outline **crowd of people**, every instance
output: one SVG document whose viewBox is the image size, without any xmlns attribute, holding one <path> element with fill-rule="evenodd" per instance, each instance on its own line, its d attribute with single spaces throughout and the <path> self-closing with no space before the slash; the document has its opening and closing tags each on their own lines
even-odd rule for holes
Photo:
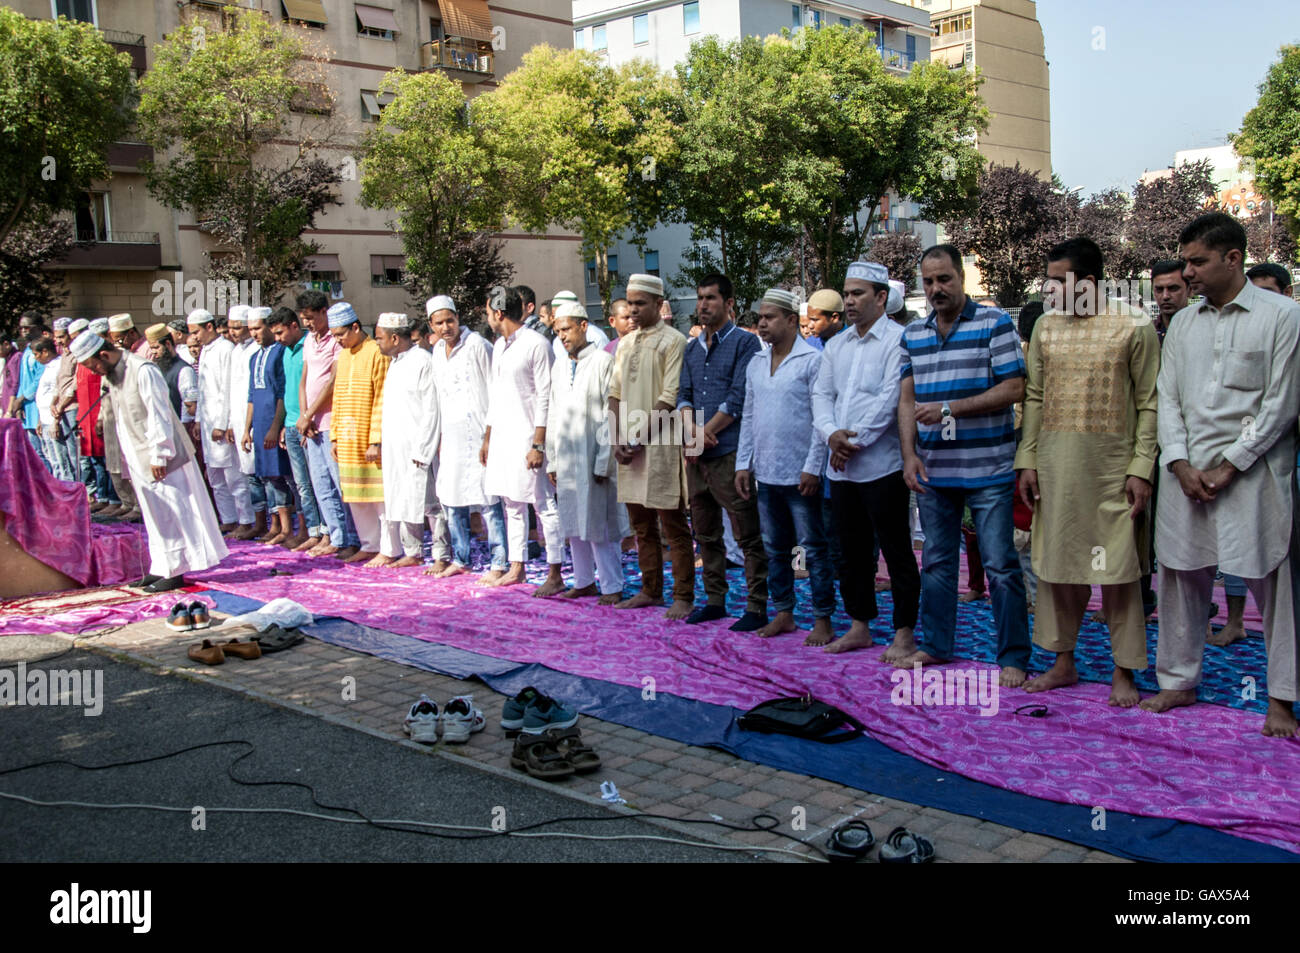
<svg viewBox="0 0 1300 953">
<path fill-rule="evenodd" d="M 450 296 L 429 298 L 423 318 L 380 313 L 370 335 L 353 306 L 310 289 L 297 295 L 297 309 L 232 306 L 223 320 L 203 309 L 139 334 L 129 314 L 87 322 L 25 320 L 26 348 L 5 345 L 4 398 L 57 478 L 85 481 L 99 519 L 142 517 L 149 531 L 150 591 L 168 591 L 226 556 L 225 535 L 370 568 L 418 567 L 439 579 L 473 571 L 475 530 L 486 536 L 485 587 L 523 583 L 532 527 L 549 569 L 535 597 L 592 598 L 612 611 L 665 606 L 667 618 L 691 624 L 728 617 L 728 564 L 744 566 L 744 610 L 729 628 L 769 638 L 797 631 L 795 577 L 808 577 L 813 623 L 804 643 L 838 654 L 872 645 L 880 555 L 888 566 L 893 638 L 882 659 L 899 667 L 942 665 L 954 660 L 962 540 L 991 601 L 1001 686 L 1041 693 L 1077 682 L 1074 649 L 1093 586 L 1100 586 L 1114 663 L 1110 704 L 1159 712 L 1196 702 L 1216 571 L 1229 579 L 1227 643 L 1238 638 L 1247 590 L 1260 609 L 1268 658 L 1266 736 L 1296 736 L 1296 482 L 1300 315 L 1284 267 L 1244 268 L 1246 234 L 1232 216 L 1207 212 L 1180 234 L 1180 258 L 1152 268 L 1156 318 L 1105 293 L 1102 252 L 1085 236 L 1058 243 L 1044 261 L 1043 306 L 1011 316 L 966 294 L 961 252 L 948 244 L 925 249 L 918 266 L 930 313 L 911 315 L 884 265 L 852 262 L 842 287 L 803 296 L 773 287 L 741 327 L 730 280 L 716 273 L 699 281 L 692 335 L 675 330 L 660 278 L 633 274 L 602 330 L 570 291 L 540 304 L 528 287 L 496 289 L 484 304 L 492 341 L 467 327 Z M 1158 601 L 1157 694 L 1141 700 L 1134 676 L 1148 667 L 1146 622 Z M 628 596 L 620 555 L 634 538 L 641 588 Z M 1055 655 L 1050 669 L 1032 679 L 1027 672 L 1033 644 Z M 835 633 L 836 585 L 850 628 Z M 920 570 L 912 548 L 918 527 L 924 539 Z M 432 535 L 432 563 L 424 565 L 425 529 Z M 664 597 L 666 561 L 673 574 L 671 599 Z M 704 599 L 696 593 L 697 553 Z"/>
</svg>

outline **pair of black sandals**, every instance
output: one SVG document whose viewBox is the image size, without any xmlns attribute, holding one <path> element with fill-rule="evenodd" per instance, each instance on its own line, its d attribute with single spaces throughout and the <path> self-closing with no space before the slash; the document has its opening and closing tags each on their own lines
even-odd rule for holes
<svg viewBox="0 0 1300 953">
<path fill-rule="evenodd" d="M 864 859 L 877 842 L 870 828 L 863 820 L 852 819 L 835 828 L 828 839 L 826 855 L 831 862 L 854 862 Z M 881 845 L 878 861 L 882 863 L 911 864 L 928 863 L 934 861 L 935 851 L 933 844 L 926 838 L 900 826 L 892 831 Z"/>
</svg>

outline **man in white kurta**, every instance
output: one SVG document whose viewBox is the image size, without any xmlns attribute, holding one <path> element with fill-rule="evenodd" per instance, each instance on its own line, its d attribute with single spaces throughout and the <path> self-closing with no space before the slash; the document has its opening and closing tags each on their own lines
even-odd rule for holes
<svg viewBox="0 0 1300 953">
<path fill-rule="evenodd" d="M 556 306 L 553 327 L 566 355 L 553 365 L 546 435 L 547 475 L 556 492 L 559 533 L 568 541 L 573 562 L 574 584 L 560 597 L 573 598 L 596 595 L 599 574 L 600 605 L 613 605 L 621 601 L 624 579 L 621 558 L 621 540 L 631 534 L 625 505 L 617 501 L 616 466 L 610 442 L 607 409 L 609 387 L 613 369 L 613 357 L 588 338 L 585 309 L 574 302 Z"/>
<path fill-rule="evenodd" d="M 101 375 L 115 409 L 115 420 L 124 464 L 130 472 L 147 532 L 153 582 L 145 587 L 148 592 L 172 591 L 185 586 L 184 573 L 205 570 L 219 563 L 228 553 L 194 456 L 193 446 L 171 404 L 166 382 L 155 364 L 114 347 L 92 332 L 85 332 L 73 342 L 73 354 L 93 372 Z"/>
<path fill-rule="evenodd" d="M 448 577 L 469 571 L 471 546 L 470 511 L 479 510 L 487 524 L 491 554 L 490 571 L 503 576 L 508 568 L 503 516 L 500 501 L 485 491 L 486 469 L 480 457 L 488 410 L 491 348 L 481 336 L 461 325 L 455 304 L 449 296 L 439 296 L 429 300 L 426 310 L 436 338 L 432 354 L 432 372 L 440 409 L 441 438 L 435 488 L 439 502 L 446 512 L 453 556 L 450 564 L 437 574 Z"/>
<path fill-rule="evenodd" d="M 528 505 L 535 507 L 545 540 L 549 575 L 533 595 L 546 597 L 565 589 L 560 569 L 563 542 L 559 534 L 554 498 L 546 492 L 545 437 L 550 387 L 551 346 L 543 336 L 522 325 L 522 298 L 515 288 L 507 288 L 499 301 L 487 301 L 488 318 L 495 334 L 489 390 L 489 407 L 481 459 L 487 470 L 485 490 L 501 499 L 506 518 L 509 571 L 502 577 L 485 576 L 485 585 L 509 585 L 524 581 L 524 564 L 527 558 Z"/>
<path fill-rule="evenodd" d="M 398 568 L 421 565 L 424 524 L 432 503 L 439 436 L 438 398 L 433 381 L 431 354 L 413 344 L 411 322 L 405 313 L 384 313 L 379 316 L 374 338 L 382 353 L 391 359 L 384 382 L 381 430 L 381 466 L 384 490 L 384 513 L 379 554 L 365 565 Z"/>
<path fill-rule="evenodd" d="M 230 368 L 235 347 L 216 330 L 215 318 L 210 312 L 200 309 L 189 313 L 186 324 L 201 346 L 198 368 L 199 395 L 196 418 L 201 437 L 204 460 L 223 532 L 253 528 L 253 515 L 249 491 L 240 469 L 230 423 L 232 402 L 246 407 L 246 387 L 238 401 L 232 401 L 230 386 Z"/>
<path fill-rule="evenodd" d="M 227 320 L 229 337 L 233 347 L 230 364 L 230 392 L 232 396 L 230 403 L 230 420 L 228 427 L 238 437 L 244 430 L 252 360 L 259 348 L 249 332 L 247 324 L 250 307 L 242 305 L 234 305 L 229 308 Z M 251 539 L 264 533 L 267 528 L 267 500 L 265 490 L 255 473 L 256 466 L 255 451 L 243 449 L 241 442 L 236 438 L 235 447 L 237 466 L 249 497 L 254 519 L 253 526 L 243 527 L 233 535 L 234 539 Z"/>
<path fill-rule="evenodd" d="M 1295 429 L 1300 406 L 1300 305 L 1252 285 L 1243 274 L 1246 234 L 1235 218 L 1216 211 L 1197 218 L 1180 235 L 1180 250 L 1192 291 L 1205 299 L 1178 312 L 1166 336 L 1158 380 L 1160 464 L 1171 472 L 1177 483 L 1159 494 L 1156 519 L 1160 620 L 1157 654 L 1158 694 L 1140 703 L 1144 709 L 1160 712 L 1196 702 L 1215 568 L 1243 578 L 1261 610 L 1267 654 L 1268 711 L 1262 733 L 1279 738 L 1296 736 L 1297 646 L 1295 599 L 1300 590 L 1300 549 L 1296 530 Z"/>
</svg>

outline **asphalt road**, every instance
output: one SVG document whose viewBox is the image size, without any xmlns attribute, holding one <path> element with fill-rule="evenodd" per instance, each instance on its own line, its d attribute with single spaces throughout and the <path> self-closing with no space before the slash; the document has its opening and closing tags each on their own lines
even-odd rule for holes
<svg viewBox="0 0 1300 953">
<path fill-rule="evenodd" d="M 309 790 L 275 782 L 311 784 L 320 803 L 353 808 L 369 817 L 488 827 L 499 817 L 510 830 L 558 817 L 611 818 L 612 812 L 473 767 L 186 678 L 161 675 L 93 653 L 75 651 L 27 668 L 103 670 L 103 711 L 91 718 L 72 705 L 0 707 L 0 791 L 48 801 L 170 805 L 183 810 L 167 814 L 134 807 L 120 810 L 35 806 L 0 798 L 0 860 L 58 862 L 716 862 L 753 860 L 756 855 L 651 841 L 586 841 L 554 837 L 530 839 L 496 836 L 467 841 L 289 815 L 220 813 L 218 807 L 288 808 L 356 818 L 346 812 L 314 806 Z M 645 821 L 621 818 L 599 822 L 566 821 L 544 829 L 599 834 L 678 835 Z M 12 773 L 12 768 L 58 758 L 95 766 L 144 759 L 213 741 L 251 742 L 204 748 L 149 763 L 90 770 L 55 764 Z"/>
</svg>

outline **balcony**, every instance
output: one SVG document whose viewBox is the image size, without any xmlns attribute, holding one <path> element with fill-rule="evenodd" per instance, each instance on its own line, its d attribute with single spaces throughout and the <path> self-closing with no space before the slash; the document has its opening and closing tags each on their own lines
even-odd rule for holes
<svg viewBox="0 0 1300 953">
<path fill-rule="evenodd" d="M 145 161 L 151 161 L 154 157 L 153 147 L 141 142 L 120 141 L 109 144 L 107 153 L 108 165 L 112 171 L 129 172 L 138 172 L 140 162 Z"/>
<path fill-rule="evenodd" d="M 160 235 L 155 232 L 130 232 L 114 231 L 109 233 L 107 239 L 97 241 L 94 233 L 78 233 L 78 243 L 69 253 L 65 259 L 49 266 L 58 269 L 152 270 L 161 267 Z"/>
<path fill-rule="evenodd" d="M 901 51 L 879 45 L 878 50 L 884 66 L 888 69 L 904 73 L 910 72 L 912 66 L 916 61 L 916 57 L 908 55 L 905 51 Z"/>
<path fill-rule="evenodd" d="M 108 43 L 118 52 L 124 52 L 131 56 L 133 69 L 139 74 L 144 72 L 146 68 L 146 55 L 145 36 L 138 34 L 115 30 L 105 30 L 101 29 L 100 32 Z"/>
<path fill-rule="evenodd" d="M 490 43 L 453 37 L 440 40 L 434 40 L 421 45 L 421 70 L 440 69 L 446 70 L 462 82 L 477 83 L 492 78 L 494 70 L 494 55 Z"/>
<path fill-rule="evenodd" d="M 949 46 L 957 44 L 964 44 L 973 40 L 973 29 L 965 29 L 956 31 L 938 34 L 931 39 L 931 45 L 932 49 Z"/>
</svg>

